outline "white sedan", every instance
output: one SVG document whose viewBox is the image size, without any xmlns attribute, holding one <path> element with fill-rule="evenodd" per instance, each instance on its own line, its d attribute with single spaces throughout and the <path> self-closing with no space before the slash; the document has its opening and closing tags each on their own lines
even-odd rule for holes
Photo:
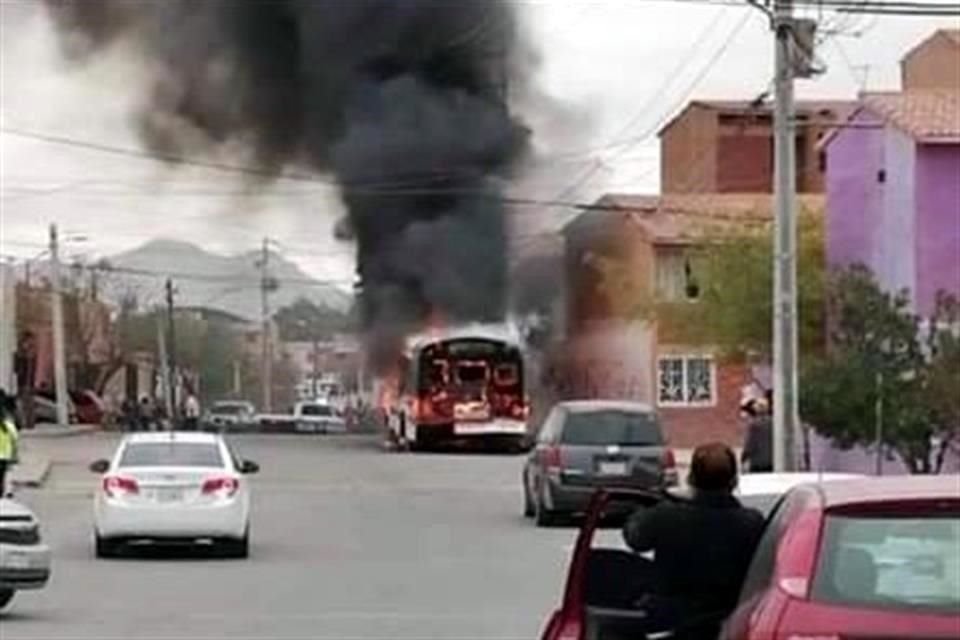
<svg viewBox="0 0 960 640">
<path fill-rule="evenodd" d="M 194 543 L 203 542 L 215 544 L 229 557 L 247 558 L 249 548 L 250 492 L 244 475 L 257 472 L 260 468 L 253 462 L 239 459 L 221 435 L 193 432 L 154 432 L 129 435 L 124 438 L 111 460 L 98 460 L 90 465 L 91 470 L 104 475 L 94 500 L 95 552 L 97 557 L 111 557 L 126 543 L 154 542 Z"/>
<path fill-rule="evenodd" d="M 48 582 L 51 571 L 51 558 L 50 549 L 41 541 L 39 524 L 35 516 L 27 507 L 11 499 L 0 498 L 0 609 L 6 606 L 18 590 L 37 589 L 43 588 Z"/>
</svg>

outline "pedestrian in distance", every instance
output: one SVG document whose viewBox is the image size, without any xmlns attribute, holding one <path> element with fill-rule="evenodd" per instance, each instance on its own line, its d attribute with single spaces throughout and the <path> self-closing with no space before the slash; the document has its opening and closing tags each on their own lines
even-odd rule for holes
<svg viewBox="0 0 960 640">
<path fill-rule="evenodd" d="M 5 391 L 0 388 L 0 498 L 8 496 L 6 480 L 9 471 L 18 460 L 19 433 L 16 424 L 16 401 L 14 397 L 7 395 Z"/>
<path fill-rule="evenodd" d="M 741 464 L 744 472 L 773 472 L 773 429 L 771 413 L 772 403 L 770 390 L 765 397 L 753 400 L 748 410 L 749 418 L 745 443 L 741 455 Z"/>
<path fill-rule="evenodd" d="M 199 427 L 199 422 L 201 410 L 199 401 L 196 396 L 192 391 L 188 391 L 184 404 L 184 429 L 190 431 L 197 431 Z"/>
<path fill-rule="evenodd" d="M 151 425 L 154 414 L 153 404 L 148 396 L 144 395 L 140 400 L 139 404 L 138 427 L 140 431 L 147 431 L 151 430 Z"/>
</svg>

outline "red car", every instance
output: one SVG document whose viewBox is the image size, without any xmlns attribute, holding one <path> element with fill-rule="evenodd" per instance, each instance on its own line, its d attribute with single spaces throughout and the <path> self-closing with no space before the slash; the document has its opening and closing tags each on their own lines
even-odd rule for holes
<svg viewBox="0 0 960 640">
<path fill-rule="evenodd" d="M 727 621 L 722 637 L 731 640 L 960 639 L 960 476 L 904 476 L 863 479 L 798 487 L 788 492 L 772 512 L 746 578 L 737 609 Z"/>
<path fill-rule="evenodd" d="M 553 612 L 542 634 L 542 640 L 615 640 L 644 638 L 636 632 L 646 628 L 645 619 L 647 615 L 641 604 L 649 583 L 650 567 L 647 559 L 625 547 L 619 528 L 604 530 L 602 526 L 607 517 L 613 515 L 623 516 L 639 506 L 650 506 L 666 498 L 666 494 L 638 489 L 601 489 L 594 493 L 578 536 L 571 558 L 560 608 Z"/>
</svg>

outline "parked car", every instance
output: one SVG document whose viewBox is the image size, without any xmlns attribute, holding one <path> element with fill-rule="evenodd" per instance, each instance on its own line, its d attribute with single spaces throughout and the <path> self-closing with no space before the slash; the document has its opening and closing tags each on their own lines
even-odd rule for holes
<svg viewBox="0 0 960 640">
<path fill-rule="evenodd" d="M 647 629 L 647 611 L 640 604 L 649 588 L 650 567 L 644 556 L 626 547 L 619 529 L 608 530 L 601 527 L 610 514 L 620 514 L 665 500 L 682 500 L 686 498 L 685 491 L 679 488 L 657 491 L 612 488 L 599 490 L 593 495 L 570 559 L 561 605 L 549 618 L 542 634 L 542 640 L 619 640 L 623 638 L 642 638 Z M 773 505 L 789 490 L 804 483 L 845 481 L 863 477 L 846 474 L 785 473 L 760 473 L 742 475 L 737 495 L 743 504 L 768 513 Z M 723 620 L 695 621 L 719 625 Z M 685 630 L 663 630 L 681 635 Z"/>
<path fill-rule="evenodd" d="M 102 424 L 105 414 L 105 408 L 102 400 L 93 390 L 83 390 L 79 391 L 70 392 L 70 398 L 76 414 L 76 419 L 79 423 L 88 424 Z"/>
<path fill-rule="evenodd" d="M 6 606 L 18 590 L 42 589 L 48 582 L 51 572 L 51 556 L 49 548 L 41 540 L 39 523 L 30 509 L 18 502 L 8 498 L 0 498 L 0 609 Z"/>
<path fill-rule="evenodd" d="M 38 392 L 34 394 L 34 418 L 36 423 L 50 423 L 55 424 L 58 422 L 56 401 L 51 394 L 46 394 Z M 68 399 L 67 405 L 68 413 L 68 418 L 71 423 L 76 423 L 78 419 L 76 408 L 72 400 Z"/>
<path fill-rule="evenodd" d="M 294 418 L 297 432 L 332 433 L 342 433 L 346 431 L 346 422 L 344 417 L 335 405 L 323 400 L 298 402 L 294 408 Z"/>
<path fill-rule="evenodd" d="M 832 472 L 763 472 L 744 474 L 740 476 L 736 493 L 743 505 L 756 509 L 767 516 L 788 491 L 797 486 L 804 484 L 816 484 L 841 480 L 850 480 L 866 477 L 860 474 Z"/>
<path fill-rule="evenodd" d="M 184 543 L 211 542 L 220 547 L 226 556 L 242 558 L 248 556 L 250 521 L 250 493 L 245 474 L 255 473 L 260 469 L 254 462 L 240 459 L 220 435 L 194 432 L 151 432 L 127 435 L 121 442 L 111 460 L 99 460 L 91 464 L 91 471 L 103 474 L 101 485 L 94 498 L 94 529 L 95 555 L 100 558 L 114 556 L 126 543 Z"/>
<path fill-rule="evenodd" d="M 251 429 L 257 425 L 257 417 L 254 405 L 248 401 L 232 400 L 215 401 L 207 410 L 202 419 L 203 428 L 215 430 L 226 429 Z"/>
<path fill-rule="evenodd" d="M 737 640 L 760 638 L 914 638 L 927 640 L 960 637 L 960 477 L 955 475 L 869 478 L 847 482 L 800 486 L 790 491 L 773 510 L 743 586 L 738 607 L 725 626 L 722 638 Z"/>
<path fill-rule="evenodd" d="M 599 400 L 561 402 L 552 408 L 538 434 L 536 444 L 528 456 L 523 471 L 524 515 L 533 518 L 538 526 L 547 526 L 563 516 L 583 512 L 598 487 L 620 487 L 656 489 L 676 485 L 678 480 L 674 454 L 666 443 L 657 414 L 649 405 L 631 402 Z"/>
</svg>

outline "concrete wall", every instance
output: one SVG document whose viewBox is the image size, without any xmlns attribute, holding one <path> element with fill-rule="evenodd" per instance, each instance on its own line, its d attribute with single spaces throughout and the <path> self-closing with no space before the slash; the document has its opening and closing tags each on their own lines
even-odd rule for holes
<svg viewBox="0 0 960 640">
<path fill-rule="evenodd" d="M 944 290 L 960 296 L 960 144 L 946 145 L 920 145 L 917 151 L 916 178 L 916 234 L 914 239 L 916 251 L 916 294 L 915 299 L 917 311 L 925 315 L 934 310 L 937 290 Z"/>
<path fill-rule="evenodd" d="M 845 450 L 813 430 L 807 434 L 810 450 L 811 470 L 827 472 L 844 472 L 871 475 L 875 474 L 876 468 L 875 448 L 857 445 Z M 906 475 L 910 470 L 895 451 L 885 451 L 881 466 L 881 475 Z M 944 457 L 941 474 L 955 474 L 960 472 L 960 445 L 954 443 L 949 446 Z"/>
<path fill-rule="evenodd" d="M 884 130 L 866 127 L 880 123 L 876 116 L 864 110 L 852 119 L 853 126 L 839 130 L 827 147 L 827 200 L 826 251 L 827 261 L 830 266 L 841 266 L 859 262 L 872 266 L 874 237 L 875 213 L 882 205 L 883 185 L 877 181 L 878 172 L 884 168 Z"/>
<path fill-rule="evenodd" d="M 16 304 L 16 280 L 13 266 L 8 264 L 0 264 L 0 388 L 11 393 L 16 391 L 15 373 L 13 367 L 13 358 L 17 345 Z"/>
<path fill-rule="evenodd" d="M 881 286 L 888 291 L 908 289 L 912 300 L 915 293 L 917 278 L 915 263 L 915 234 L 916 202 L 915 175 L 916 157 L 914 140 L 895 127 L 886 127 L 883 137 L 883 149 L 885 181 L 879 184 L 881 195 L 880 206 L 874 209 L 876 216 L 872 225 L 872 256 L 869 264 Z"/>
</svg>

